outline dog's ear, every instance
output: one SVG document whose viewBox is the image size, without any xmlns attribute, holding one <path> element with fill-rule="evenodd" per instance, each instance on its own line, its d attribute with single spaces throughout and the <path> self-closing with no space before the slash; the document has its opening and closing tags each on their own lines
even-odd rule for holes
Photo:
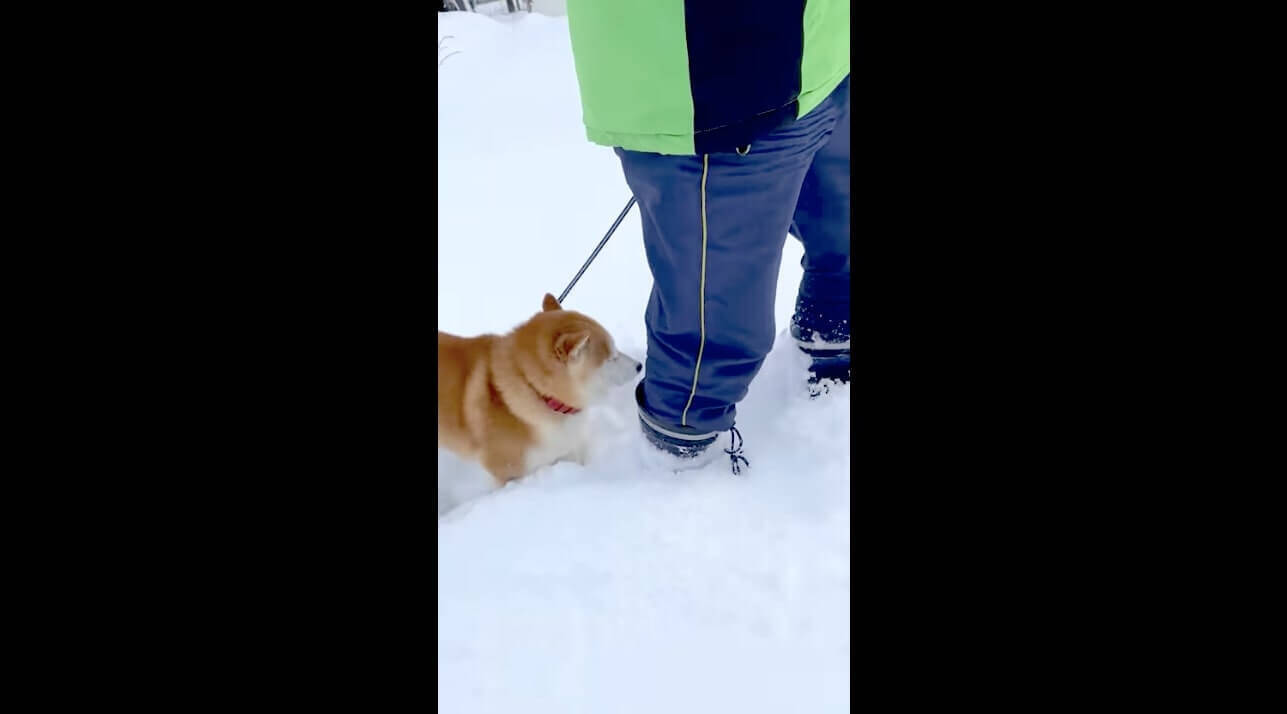
<svg viewBox="0 0 1287 714">
<path fill-rule="evenodd" d="M 543 302 L 543 311 L 559 310 L 561 307 L 555 297 L 551 294 L 547 293 L 544 297 Z"/>
<path fill-rule="evenodd" d="M 579 358 L 588 342 L 590 336 L 588 332 L 582 331 L 561 333 L 555 338 L 554 349 L 555 356 L 562 361 L 570 362 Z"/>
</svg>

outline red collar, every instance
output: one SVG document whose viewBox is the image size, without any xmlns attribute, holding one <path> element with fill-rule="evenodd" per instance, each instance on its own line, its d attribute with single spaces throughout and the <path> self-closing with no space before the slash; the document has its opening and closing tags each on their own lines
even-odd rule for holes
<svg viewBox="0 0 1287 714">
<path fill-rule="evenodd" d="M 576 414 L 582 410 L 567 405 L 552 397 L 546 396 L 542 396 L 543 399 L 549 408 L 557 412 L 567 414 Z"/>
</svg>

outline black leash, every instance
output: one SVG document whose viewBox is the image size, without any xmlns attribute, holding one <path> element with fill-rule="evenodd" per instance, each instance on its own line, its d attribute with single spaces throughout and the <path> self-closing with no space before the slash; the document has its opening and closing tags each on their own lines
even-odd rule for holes
<svg viewBox="0 0 1287 714">
<path fill-rule="evenodd" d="M 630 199 L 616 220 L 585 263 L 559 297 L 558 301 L 561 306 L 566 296 L 592 262 L 609 239 L 627 214 L 632 206 L 636 203 L 636 198 L 632 195 Z"/>
</svg>

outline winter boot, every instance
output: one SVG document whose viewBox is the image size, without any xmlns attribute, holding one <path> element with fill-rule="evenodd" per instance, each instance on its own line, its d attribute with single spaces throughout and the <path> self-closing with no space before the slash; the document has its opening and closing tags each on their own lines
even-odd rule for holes
<svg viewBox="0 0 1287 714">
<path fill-rule="evenodd" d="M 829 392 L 831 385 L 846 384 L 850 381 L 850 335 L 847 317 L 843 319 L 827 319 L 804 299 L 799 299 L 790 326 L 790 333 L 800 350 L 811 358 L 808 383 L 810 396 L 815 397 Z"/>
<path fill-rule="evenodd" d="M 636 388 L 636 398 L 641 429 L 647 443 L 645 447 L 647 461 L 656 466 L 669 469 L 677 472 L 698 469 L 718 459 L 721 451 L 713 447 L 719 436 L 719 432 L 699 433 L 690 428 L 664 424 L 645 409 L 643 402 L 643 385 L 641 381 Z M 741 436 L 736 428 L 730 428 L 730 448 L 722 450 L 730 459 L 733 474 L 740 474 L 743 467 L 750 465 L 742 452 Z"/>
</svg>

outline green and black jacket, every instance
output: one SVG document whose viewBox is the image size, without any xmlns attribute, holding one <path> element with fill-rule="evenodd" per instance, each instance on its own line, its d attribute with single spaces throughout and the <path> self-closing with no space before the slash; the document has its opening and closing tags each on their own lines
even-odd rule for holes
<svg viewBox="0 0 1287 714">
<path fill-rule="evenodd" d="M 645 152 L 690 155 L 728 151 L 752 142 L 756 137 L 802 116 L 821 103 L 850 71 L 850 0 L 567 0 L 568 16 L 587 137 L 594 143 Z"/>
</svg>

